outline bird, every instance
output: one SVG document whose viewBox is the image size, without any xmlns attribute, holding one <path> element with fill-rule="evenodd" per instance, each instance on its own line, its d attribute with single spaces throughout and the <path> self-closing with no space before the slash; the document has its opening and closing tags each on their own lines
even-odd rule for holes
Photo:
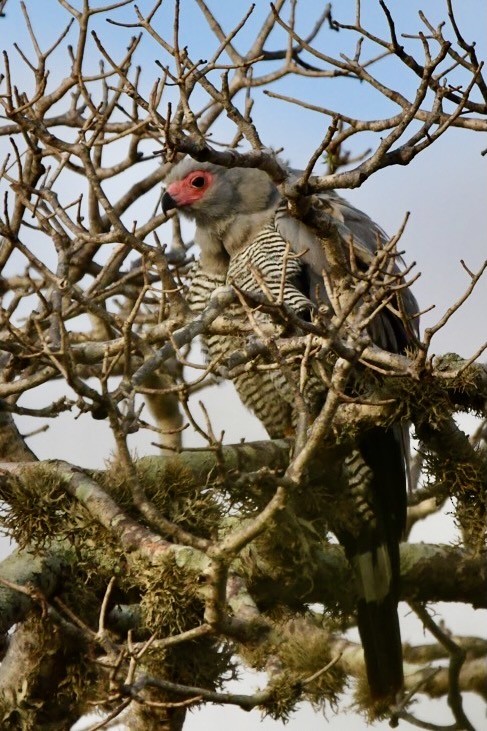
<svg viewBox="0 0 487 731">
<path fill-rule="evenodd" d="M 284 303 L 297 317 L 309 322 L 317 308 L 326 313 L 329 302 L 323 276 L 328 267 L 325 252 L 315 231 L 289 213 L 287 203 L 267 173 L 256 168 L 238 167 L 227 168 L 210 162 L 199 162 L 188 157 L 176 163 L 166 179 L 162 202 L 164 213 L 173 209 L 196 223 L 195 240 L 200 250 L 200 258 L 193 275 L 190 291 L 190 306 L 201 312 L 215 288 L 232 282 L 242 293 L 266 295 Z M 405 532 L 408 480 L 407 445 L 407 426 L 395 425 L 388 428 L 376 426 L 364 433 L 344 461 L 344 472 L 356 514 L 353 527 L 338 525 L 335 532 L 352 567 L 357 593 L 357 624 L 364 652 L 365 667 L 371 699 L 375 703 L 390 705 L 396 702 L 404 687 L 402 648 L 398 611 L 400 570 L 399 544 Z M 273 438 L 292 435 L 296 419 L 295 390 L 281 368 L 242 371 L 233 380 L 244 404 L 253 411 Z M 328 191 L 313 198 L 331 222 L 346 253 L 353 250 L 356 266 L 365 271 L 388 238 L 378 225 L 334 191 Z M 370 324 L 370 337 L 377 346 L 394 353 L 403 353 L 418 341 L 418 305 L 409 288 L 404 286 L 390 303 L 379 310 Z M 240 336 L 209 334 L 206 339 L 207 358 L 230 357 L 244 342 Z M 311 406 L 323 401 L 327 386 L 311 372 L 304 397 Z M 263 308 L 254 308 L 257 326 L 272 322 L 274 317 Z M 246 321 L 244 308 L 235 305 L 231 313 L 236 321 Z M 280 337 L 291 335 L 288 324 L 280 324 Z M 393 265 L 399 277 L 402 259 Z"/>
</svg>

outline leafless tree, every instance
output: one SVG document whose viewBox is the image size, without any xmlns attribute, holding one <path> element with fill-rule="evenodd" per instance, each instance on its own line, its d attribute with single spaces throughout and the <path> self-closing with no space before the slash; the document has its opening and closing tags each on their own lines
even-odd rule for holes
<svg viewBox="0 0 487 731">
<path fill-rule="evenodd" d="M 369 320 L 398 283 L 384 274 L 397 251 L 400 231 L 363 274 L 336 249 L 336 237 L 325 234 L 314 194 L 331 189 L 356 187 L 386 166 L 407 164 L 454 126 L 468 133 L 487 130 L 487 85 L 475 45 L 464 38 L 450 0 L 445 0 L 444 23 L 435 26 L 420 12 L 417 35 L 402 36 L 385 1 L 376 3 L 389 31 L 378 37 L 362 18 L 358 0 L 352 21 L 342 22 L 329 3 L 312 22 L 299 1 L 274 0 L 263 17 L 250 3 L 230 32 L 206 1 L 102 4 L 59 0 L 67 25 L 47 48 L 30 19 L 28 2 L 21 5 L 31 44 L 4 54 L 0 94 L 6 155 L 1 167 L 0 259 L 2 270 L 0 421 L 2 522 L 20 548 L 0 564 L 2 635 L 0 677 L 2 726 L 6 729 L 66 729 L 92 709 L 104 714 L 93 730 L 123 719 L 129 729 L 181 729 L 187 708 L 207 703 L 230 704 L 285 719 L 300 700 L 339 711 L 341 695 L 353 679 L 358 708 L 375 720 L 382 712 L 368 702 L 361 649 L 343 635 L 354 620 L 349 568 L 340 548 L 328 539 L 344 440 L 373 426 L 411 420 L 421 445 L 413 473 L 424 482 L 410 497 L 410 526 L 452 499 L 463 538 L 460 545 L 402 545 L 402 593 L 433 638 L 430 644 L 405 648 L 406 696 L 389 714 L 394 725 L 403 719 L 422 728 L 442 728 L 422 721 L 417 697 L 444 697 L 452 712 L 452 729 L 472 729 L 462 701 L 467 690 L 486 698 L 486 640 L 454 636 L 436 621 L 426 605 L 440 601 L 486 606 L 485 526 L 487 370 L 474 355 L 429 357 L 430 340 L 472 292 L 484 271 L 471 272 L 469 289 L 423 337 L 416 352 L 398 356 L 379 349 L 364 335 Z M 240 294 L 231 285 L 217 290 L 202 314 L 193 314 L 185 298 L 194 252 L 174 217 L 169 223 L 158 205 L 165 176 L 183 154 L 225 166 L 259 167 L 278 185 L 292 213 L 323 233 L 334 268 L 328 285 L 332 307 L 328 329 L 294 321 L 301 335 L 287 340 L 259 327 L 252 315 L 262 303 L 243 300 L 249 319 L 239 332 L 243 347 L 225 362 L 195 363 L 194 341 L 213 332 L 235 334 L 235 325 L 224 313 Z M 188 397 L 251 367 L 283 368 L 299 361 L 304 383 L 311 356 L 319 362 L 329 393 L 317 418 L 304 413 L 293 439 L 224 446 L 212 427 L 211 413 L 193 413 Z M 116 457 L 104 471 L 93 472 L 62 461 L 39 462 L 13 423 L 16 415 L 38 417 L 40 426 L 63 412 L 105 420 L 116 442 Z M 253 110 L 263 103 L 262 91 L 298 114 L 312 110 L 323 117 L 325 132 L 302 174 L 291 173 L 252 121 Z M 366 120 L 308 102 L 305 92 L 298 99 L 285 93 L 287 80 L 306 79 L 331 85 L 343 78 L 352 86 L 361 82 L 390 103 L 388 116 Z M 254 694 L 228 693 L 224 686 L 241 665 L 267 671 L 268 685 Z M 154 457 L 135 460 L 126 440 L 139 429 L 153 433 Z M 409 95 L 383 81 L 383 63 L 406 69 L 416 83 Z M 471 439 L 458 429 L 452 415 L 469 409 L 485 419 Z M 199 59 L 188 44 L 188 24 L 197 22 L 206 36 L 208 60 Z M 188 425 L 207 439 L 207 450 L 182 450 L 182 433 Z M 366 382 L 367 398 L 351 399 L 342 388 L 345 373 Z M 156 50 L 158 75 L 137 65 L 139 52 L 149 40 Z M 59 398 L 42 406 L 31 391 L 52 381 L 58 384 Z M 0 29 L 6 31 L 16 0 L 0 3 Z M 354 43 L 354 53 L 326 53 L 328 46 Z M 293 318 L 279 303 L 266 302 L 278 319 Z M 329 168 L 326 176 L 312 174 L 323 155 Z M 171 8 L 172 28 L 159 17 Z M 368 150 L 354 155 L 363 138 Z"/>
</svg>

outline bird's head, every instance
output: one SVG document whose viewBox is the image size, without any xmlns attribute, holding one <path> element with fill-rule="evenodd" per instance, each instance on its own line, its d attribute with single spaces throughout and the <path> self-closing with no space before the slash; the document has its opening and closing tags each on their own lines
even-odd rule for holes
<svg viewBox="0 0 487 731">
<path fill-rule="evenodd" d="M 165 213 L 169 210 L 176 208 L 187 215 L 192 216 L 192 212 L 202 200 L 206 200 L 209 191 L 215 191 L 215 174 L 206 164 L 196 163 L 191 160 L 183 160 L 180 164 L 176 165 L 169 175 L 166 181 L 166 189 L 162 199 L 162 206 Z"/>
<path fill-rule="evenodd" d="M 166 179 L 166 189 L 162 199 L 163 212 L 176 208 L 184 215 L 195 220 L 200 225 L 210 224 L 215 221 L 220 221 L 239 214 L 249 214 L 265 210 L 279 199 L 278 191 L 265 173 L 259 170 L 247 168 L 236 168 L 228 169 L 209 163 L 202 163 L 186 158 L 176 165 Z"/>
</svg>

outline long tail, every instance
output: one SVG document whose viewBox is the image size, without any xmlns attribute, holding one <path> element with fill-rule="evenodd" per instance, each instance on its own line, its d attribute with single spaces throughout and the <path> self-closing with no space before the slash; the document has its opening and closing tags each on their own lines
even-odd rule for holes
<svg viewBox="0 0 487 731">
<path fill-rule="evenodd" d="M 372 553 L 359 555 L 354 563 L 357 575 L 365 590 L 363 597 L 359 598 L 357 608 L 357 622 L 363 648 L 367 675 L 372 700 L 393 702 L 403 686 L 403 674 L 402 647 L 395 592 L 387 588 L 384 578 L 390 577 L 390 562 L 381 545 L 375 557 Z"/>
<path fill-rule="evenodd" d="M 399 430 L 377 428 L 369 431 L 347 461 L 347 474 L 356 512 L 354 529 L 339 536 L 354 571 L 358 596 L 357 623 L 363 647 L 367 675 L 372 701 L 392 702 L 403 687 L 402 647 L 397 609 L 399 594 L 400 562 L 399 557 L 399 542 L 404 531 L 406 512 L 406 475 L 404 457 Z"/>
</svg>

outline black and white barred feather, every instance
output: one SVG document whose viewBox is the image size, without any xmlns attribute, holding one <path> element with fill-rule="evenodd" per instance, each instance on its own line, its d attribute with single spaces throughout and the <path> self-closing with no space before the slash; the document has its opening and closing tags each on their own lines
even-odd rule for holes
<svg viewBox="0 0 487 731">
<path fill-rule="evenodd" d="M 272 297 L 279 297 L 281 274 L 277 282 L 278 271 L 273 265 L 269 267 L 268 262 L 279 261 L 279 255 L 283 256 L 285 252 L 285 245 L 281 238 L 278 247 L 275 240 L 270 242 L 271 252 L 268 247 L 269 242 L 267 232 L 257 238 L 242 257 L 236 256 L 230 263 L 227 276 L 209 272 L 197 264 L 190 273 L 190 284 L 188 292 L 188 302 L 193 311 L 200 312 L 205 308 L 213 291 L 217 288 L 231 282 L 245 292 L 262 294 L 262 288 L 255 277 L 255 268 L 263 264 L 265 271 L 265 282 Z M 263 424 L 271 437 L 276 438 L 289 435 L 292 423 L 292 406 L 289 399 L 283 398 L 283 393 L 286 389 L 285 379 L 279 371 L 259 370 L 257 365 L 250 370 L 240 373 L 232 380 L 242 401 L 257 417 Z M 241 335 L 227 335 L 209 334 L 202 339 L 203 351 L 208 362 L 214 361 L 219 362 L 224 361 L 242 348 L 245 338 Z M 226 318 L 235 321 L 235 331 L 247 323 L 246 313 L 240 305 L 234 304 L 226 313 Z M 263 325 L 272 323 L 270 316 L 264 313 L 257 313 L 256 317 Z M 293 294 L 293 301 L 298 302 L 298 289 Z M 289 293 L 292 285 L 287 285 L 285 292 Z M 299 301 L 306 299 L 301 294 Z M 267 264 L 263 261 L 262 257 L 267 258 Z"/>
</svg>

